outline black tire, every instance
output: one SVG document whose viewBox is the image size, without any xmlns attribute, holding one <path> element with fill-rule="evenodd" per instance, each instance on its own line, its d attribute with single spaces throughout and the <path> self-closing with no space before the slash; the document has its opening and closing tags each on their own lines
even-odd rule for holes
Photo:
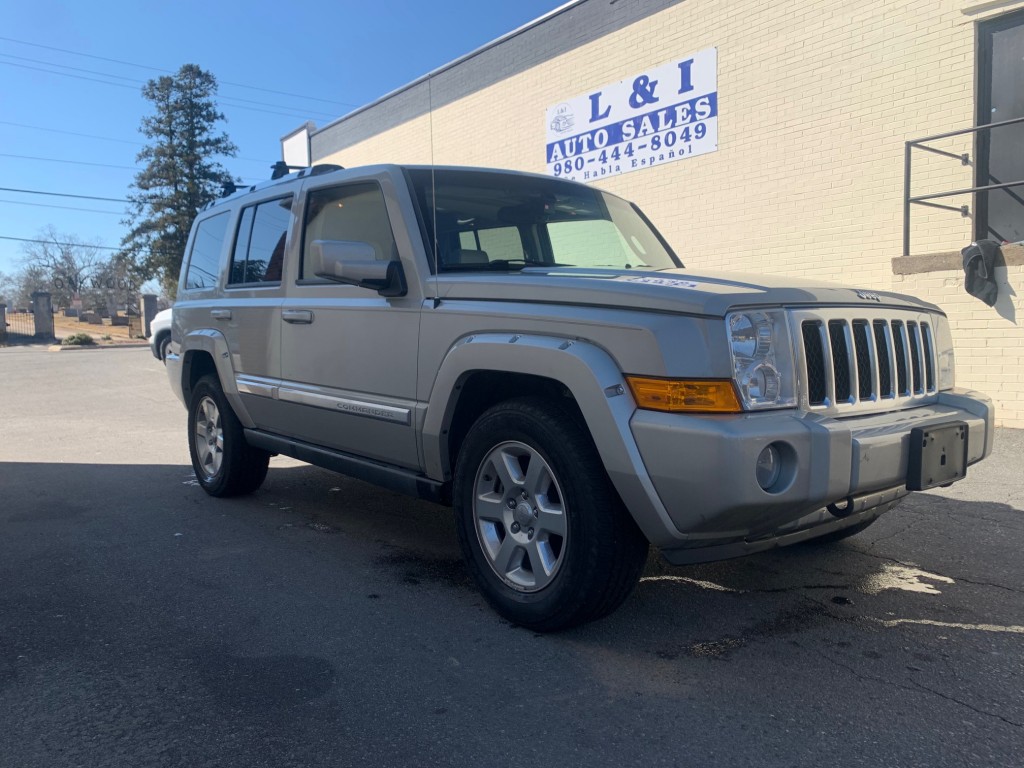
<svg viewBox="0 0 1024 768">
<path fill-rule="evenodd" d="M 261 485 L 267 474 L 270 455 L 267 451 L 251 447 L 245 440 L 242 426 L 228 403 L 217 378 L 211 375 L 202 377 L 194 387 L 189 404 L 188 423 L 188 436 L 190 455 L 196 477 L 201 487 L 210 495 L 216 497 L 231 497 L 253 492 Z M 198 430 L 205 423 L 210 423 L 211 427 L 207 434 L 213 436 L 214 442 L 210 442 L 208 437 L 200 437 Z M 215 446 L 217 426 L 221 433 L 219 459 L 213 458 L 218 452 Z M 211 403 L 216 409 L 220 421 L 206 418 L 213 412 L 208 409 Z"/>
<path fill-rule="evenodd" d="M 473 424 L 462 444 L 456 465 L 453 494 L 458 536 L 469 571 L 492 608 L 511 622 L 538 631 L 558 631 L 601 618 L 617 609 L 633 591 L 645 564 L 649 545 L 612 486 L 585 425 L 563 406 L 537 398 L 523 398 L 504 402 L 489 409 Z M 522 513 L 528 521 L 533 499 L 509 511 L 504 523 L 477 518 L 476 500 L 488 498 L 487 511 L 504 514 L 501 506 L 520 492 L 509 494 L 494 469 L 499 464 L 491 459 L 505 448 L 524 451 L 523 485 L 512 485 L 516 489 L 525 489 L 534 455 L 543 459 L 540 469 L 550 480 L 547 494 L 536 495 L 536 507 L 549 508 L 554 498 L 565 537 L 540 531 L 537 540 L 547 536 L 548 553 L 558 553 L 551 574 L 537 570 L 530 560 L 530 543 L 515 544 L 515 539 L 524 533 L 515 516 Z M 483 541 L 502 549 L 513 531 L 511 548 L 521 552 L 517 579 L 537 575 L 533 587 L 511 584 L 512 569 L 501 577 L 489 551 Z M 482 485 L 489 491 L 481 495 Z M 530 542 L 535 534 L 529 529 Z"/>
<path fill-rule="evenodd" d="M 876 517 L 836 531 L 803 542 L 805 546 L 822 545 L 827 545 L 839 542 L 856 535 L 864 531 L 875 522 L 879 518 Z"/>
<path fill-rule="evenodd" d="M 158 343 L 158 358 L 166 364 L 167 353 L 171 340 L 170 334 L 162 337 Z"/>
</svg>

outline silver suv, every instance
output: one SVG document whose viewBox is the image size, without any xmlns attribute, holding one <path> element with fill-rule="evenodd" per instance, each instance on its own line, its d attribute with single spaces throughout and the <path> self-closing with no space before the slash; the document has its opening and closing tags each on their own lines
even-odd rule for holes
<svg viewBox="0 0 1024 768">
<path fill-rule="evenodd" d="M 516 623 L 543 631 L 563 628 L 605 616 L 627 599 L 642 570 L 650 543 L 675 565 L 732 557 L 811 539 L 834 541 L 863 530 L 909 492 L 954 482 L 991 451 L 993 409 L 985 395 L 954 389 L 953 347 L 947 319 L 937 307 L 911 297 L 792 279 L 689 271 L 637 206 L 594 188 L 556 178 L 495 170 L 383 166 L 348 169 L 318 166 L 225 198 L 196 217 L 181 275 L 167 366 L 173 389 L 189 410 L 188 441 L 198 482 L 213 497 L 248 493 L 261 486 L 272 454 L 283 454 L 454 508 L 459 539 L 470 572 L 495 610 Z"/>
</svg>

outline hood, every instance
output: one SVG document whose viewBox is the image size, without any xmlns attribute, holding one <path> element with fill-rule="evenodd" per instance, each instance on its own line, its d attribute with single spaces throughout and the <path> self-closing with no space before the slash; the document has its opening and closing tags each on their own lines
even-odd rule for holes
<svg viewBox="0 0 1024 768">
<path fill-rule="evenodd" d="M 656 311 L 723 317 L 734 308 L 754 306 L 791 306 L 814 305 L 875 307 L 884 306 L 929 311 L 940 311 L 936 306 L 909 296 L 874 289 L 870 286 L 851 287 L 820 281 L 780 276 L 674 269 L 653 271 L 573 268 L 544 268 L 536 267 L 513 273 L 472 272 L 440 275 L 437 288 L 442 298 L 557 303 L 623 307 Z"/>
</svg>

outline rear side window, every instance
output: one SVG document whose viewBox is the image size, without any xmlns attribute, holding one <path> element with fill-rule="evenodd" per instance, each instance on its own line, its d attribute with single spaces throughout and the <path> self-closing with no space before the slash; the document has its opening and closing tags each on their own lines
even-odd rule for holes
<svg viewBox="0 0 1024 768">
<path fill-rule="evenodd" d="M 310 251 L 310 244 L 317 240 L 354 241 L 370 245 L 377 260 L 390 261 L 398 258 L 397 251 L 383 193 L 378 184 L 372 183 L 359 183 L 313 191 L 309 194 L 304 232 L 303 261 L 300 271 L 300 280 L 318 281 L 315 275 L 321 268 Z"/>
<path fill-rule="evenodd" d="M 185 290 L 214 288 L 218 279 L 220 258 L 226 233 L 229 216 L 226 211 L 204 220 L 198 224 L 192 246 L 185 283 Z"/>
<path fill-rule="evenodd" d="M 244 208 L 241 216 L 233 254 L 228 285 L 280 282 L 281 278 L 287 233 L 291 215 L 291 197 L 264 202 Z"/>
</svg>

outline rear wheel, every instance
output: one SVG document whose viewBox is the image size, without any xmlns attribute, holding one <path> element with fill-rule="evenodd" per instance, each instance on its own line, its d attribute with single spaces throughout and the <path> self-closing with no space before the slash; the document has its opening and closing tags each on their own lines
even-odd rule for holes
<svg viewBox="0 0 1024 768">
<path fill-rule="evenodd" d="M 166 364 L 167 353 L 170 345 L 171 339 L 169 334 L 160 339 L 158 346 L 158 358 Z"/>
<path fill-rule="evenodd" d="M 485 412 L 469 431 L 459 452 L 454 483 L 454 502 L 459 538 L 470 572 L 489 603 L 509 621 L 540 631 L 556 631 L 600 618 L 616 609 L 631 594 L 646 561 L 649 546 L 612 487 L 586 429 L 566 410 L 541 399 L 525 398 L 502 403 Z"/>
<path fill-rule="evenodd" d="M 242 426 L 226 399 L 216 377 L 207 375 L 201 378 L 193 390 L 190 402 L 188 423 L 190 456 L 197 480 L 206 492 L 215 497 L 227 497 L 250 493 L 261 485 L 267 474 L 270 453 L 251 447 L 245 440 Z"/>
</svg>

